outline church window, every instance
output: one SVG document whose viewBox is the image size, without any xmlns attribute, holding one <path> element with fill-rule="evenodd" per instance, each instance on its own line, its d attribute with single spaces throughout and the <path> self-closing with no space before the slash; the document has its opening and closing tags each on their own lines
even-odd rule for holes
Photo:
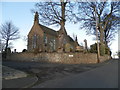
<svg viewBox="0 0 120 90">
<path fill-rule="evenodd" d="M 56 46 L 56 42 L 55 38 L 52 38 L 50 41 L 50 46 L 53 52 L 54 50 L 55 52 Z"/>
<path fill-rule="evenodd" d="M 50 47 L 50 51 L 53 51 L 53 43 L 51 39 L 49 43 Z"/>
<path fill-rule="evenodd" d="M 32 38 L 32 47 L 35 48 L 36 48 L 37 40 L 37 35 L 35 33 Z"/>
<path fill-rule="evenodd" d="M 47 44 L 47 37 L 45 33 L 44 34 L 44 43 Z"/>
<path fill-rule="evenodd" d="M 64 39 L 63 43 L 66 44 L 67 42 L 65 38 Z"/>
<path fill-rule="evenodd" d="M 55 39 L 53 41 L 54 49 L 54 51 L 56 47 L 56 43 Z"/>
</svg>

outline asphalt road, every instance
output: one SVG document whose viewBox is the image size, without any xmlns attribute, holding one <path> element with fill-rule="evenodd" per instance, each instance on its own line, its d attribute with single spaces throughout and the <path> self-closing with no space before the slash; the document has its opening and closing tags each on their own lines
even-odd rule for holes
<svg viewBox="0 0 120 90">
<path fill-rule="evenodd" d="M 45 82 L 33 87 L 34 88 L 118 88 L 118 60 L 112 60 L 114 61 L 110 62 L 109 63 L 105 65 L 89 71 L 82 73 L 74 75 L 69 76 L 65 78 L 62 78 L 61 80 L 61 78 L 53 80 L 50 80 Z"/>
</svg>

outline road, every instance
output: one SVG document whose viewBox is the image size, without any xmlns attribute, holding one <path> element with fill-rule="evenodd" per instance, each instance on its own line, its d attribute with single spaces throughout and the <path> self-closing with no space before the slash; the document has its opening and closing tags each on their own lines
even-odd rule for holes
<svg viewBox="0 0 120 90">
<path fill-rule="evenodd" d="M 118 88 L 118 60 L 113 60 L 113 61 L 108 63 L 108 64 L 105 65 L 89 71 L 82 73 L 74 75 L 69 76 L 65 78 L 60 79 L 62 78 L 47 81 L 38 85 L 37 85 L 32 88 Z"/>
</svg>

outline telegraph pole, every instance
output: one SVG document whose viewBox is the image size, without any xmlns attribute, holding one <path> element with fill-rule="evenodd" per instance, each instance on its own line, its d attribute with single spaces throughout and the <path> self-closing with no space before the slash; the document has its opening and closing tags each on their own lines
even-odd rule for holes
<svg viewBox="0 0 120 90">
<path fill-rule="evenodd" d="M 96 24 L 96 35 L 97 47 L 97 61 L 99 64 L 100 60 L 100 52 L 98 39 L 98 21 L 96 13 L 97 11 L 96 10 L 96 6 L 95 8 L 95 12 Z"/>
<path fill-rule="evenodd" d="M 2 53 L 2 43 L 0 38 L 0 53 Z"/>
</svg>

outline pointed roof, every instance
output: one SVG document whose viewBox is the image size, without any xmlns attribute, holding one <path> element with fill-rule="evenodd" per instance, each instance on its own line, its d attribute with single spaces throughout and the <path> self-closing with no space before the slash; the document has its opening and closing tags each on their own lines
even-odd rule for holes
<svg viewBox="0 0 120 90">
<path fill-rule="evenodd" d="M 39 24 L 39 25 L 42 29 L 44 32 L 45 33 L 52 35 L 57 37 L 58 36 L 58 32 L 54 30 L 43 25 Z"/>
<path fill-rule="evenodd" d="M 34 20 L 34 24 L 35 22 L 39 23 L 39 17 L 38 12 L 35 12 Z"/>
<path fill-rule="evenodd" d="M 69 41 L 72 42 L 76 42 L 71 38 L 68 34 Z"/>
</svg>

